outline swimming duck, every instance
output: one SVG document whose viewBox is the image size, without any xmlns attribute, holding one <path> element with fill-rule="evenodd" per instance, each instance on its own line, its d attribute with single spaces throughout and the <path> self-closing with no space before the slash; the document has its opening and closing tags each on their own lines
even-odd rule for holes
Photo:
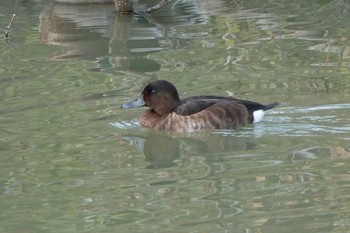
<svg viewBox="0 0 350 233">
<path fill-rule="evenodd" d="M 203 129 L 234 129 L 249 124 L 261 121 L 264 115 L 265 111 L 277 106 L 277 101 L 266 105 L 255 102 L 228 97 L 204 95 L 202 96 L 194 96 L 186 98 L 180 100 L 178 92 L 175 86 L 167 80 L 157 80 L 150 83 L 145 87 L 140 96 L 134 100 L 122 105 L 121 108 L 133 108 L 145 106 L 150 108 L 143 113 L 139 119 L 140 124 L 144 127 L 162 131 L 181 132 L 191 132 Z"/>
</svg>

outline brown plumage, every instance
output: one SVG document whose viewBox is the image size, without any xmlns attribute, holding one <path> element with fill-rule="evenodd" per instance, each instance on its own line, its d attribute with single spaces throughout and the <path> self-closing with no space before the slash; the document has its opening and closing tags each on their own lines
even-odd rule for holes
<svg viewBox="0 0 350 233">
<path fill-rule="evenodd" d="M 145 127 L 163 131 L 186 132 L 190 132 L 202 129 L 233 129 L 261 120 L 265 111 L 278 105 L 277 101 L 266 105 L 250 101 L 237 99 L 229 97 L 213 96 L 198 96 L 190 97 L 180 100 L 177 90 L 173 84 L 165 80 L 158 80 L 148 84 L 144 89 L 141 95 L 135 100 L 122 105 L 122 108 L 129 108 L 145 106 L 150 107 L 139 118 L 141 125 Z M 260 111 L 259 115 L 255 115 L 255 111 Z M 258 120 L 253 117 L 257 116 Z"/>
</svg>

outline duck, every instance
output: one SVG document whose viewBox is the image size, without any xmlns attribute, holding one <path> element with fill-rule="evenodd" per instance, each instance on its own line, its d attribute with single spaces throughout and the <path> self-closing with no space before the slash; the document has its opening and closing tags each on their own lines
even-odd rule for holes
<svg viewBox="0 0 350 233">
<path fill-rule="evenodd" d="M 159 131 L 178 132 L 192 132 L 200 130 L 231 129 L 236 129 L 246 125 L 256 123 L 261 121 L 265 115 L 265 111 L 269 110 L 280 104 L 276 101 L 265 105 L 256 102 L 229 97 L 222 96 L 208 95 L 193 96 L 181 99 L 175 86 L 170 82 L 166 80 L 157 80 L 149 83 L 143 90 L 140 96 L 129 102 L 122 104 L 120 108 L 125 109 L 143 107 L 148 107 L 148 109 L 142 113 L 139 118 L 139 122 L 143 127 Z"/>
</svg>

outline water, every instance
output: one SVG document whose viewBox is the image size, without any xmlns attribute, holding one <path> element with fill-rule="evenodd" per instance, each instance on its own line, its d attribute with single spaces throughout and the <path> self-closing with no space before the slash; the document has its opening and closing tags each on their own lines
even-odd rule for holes
<svg viewBox="0 0 350 233">
<path fill-rule="evenodd" d="M 349 4 L 345 1 L 248 1 L 183 1 L 151 15 L 142 14 L 141 10 L 153 4 L 140 2 L 136 5 L 138 14 L 133 16 L 115 16 L 113 4 L 69 4 L 41 1 L 4 1 L 0 3 L 0 30 L 3 34 L 13 12 L 17 16 L 9 38 L 0 41 L 0 208 L 0 232 L 295 232 L 350 232 L 349 189 L 349 142 L 350 138 L 349 71 Z M 234 131 L 226 130 L 188 134 L 174 134 L 154 132 L 140 128 L 137 119 L 143 109 L 121 110 L 120 105 L 138 95 L 147 82 L 162 78 L 175 83 L 182 97 L 201 94 L 231 95 L 264 103 L 279 101 L 281 105 L 267 113 L 263 122 Z"/>
</svg>

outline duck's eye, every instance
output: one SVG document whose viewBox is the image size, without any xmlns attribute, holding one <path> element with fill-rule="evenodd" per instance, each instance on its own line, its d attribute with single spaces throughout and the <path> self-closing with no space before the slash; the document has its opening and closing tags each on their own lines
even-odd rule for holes
<svg viewBox="0 0 350 233">
<path fill-rule="evenodd" d="M 152 89 L 151 92 L 152 94 L 156 93 L 156 90 Z"/>
</svg>

